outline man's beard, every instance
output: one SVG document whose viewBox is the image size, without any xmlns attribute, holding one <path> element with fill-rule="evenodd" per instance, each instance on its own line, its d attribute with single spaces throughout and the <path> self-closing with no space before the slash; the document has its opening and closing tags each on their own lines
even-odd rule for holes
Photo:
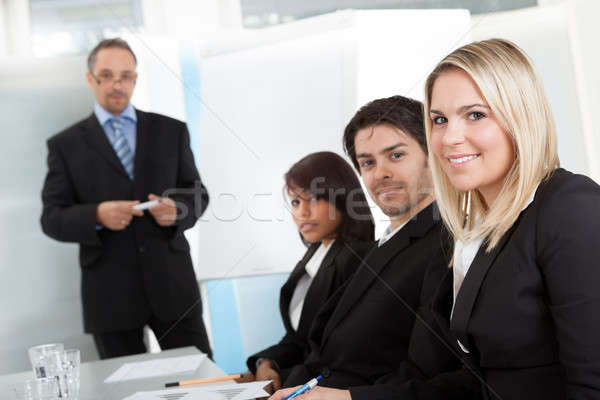
<svg viewBox="0 0 600 400">
<path fill-rule="evenodd" d="M 414 205 L 409 202 L 407 203 L 406 203 L 401 206 L 382 206 L 381 209 L 384 214 L 390 218 L 402 216 L 408 212 L 412 209 Z"/>
<path fill-rule="evenodd" d="M 378 204 L 383 213 L 387 216 L 391 218 L 399 217 L 408 213 L 418 205 L 423 199 L 427 197 L 427 194 L 423 193 L 419 193 L 417 188 L 410 188 L 408 183 L 404 182 L 383 182 L 376 186 L 376 190 L 387 187 L 392 187 L 402 189 L 405 191 L 405 201 L 398 204 Z M 419 187 L 418 182 L 415 186 Z"/>
</svg>

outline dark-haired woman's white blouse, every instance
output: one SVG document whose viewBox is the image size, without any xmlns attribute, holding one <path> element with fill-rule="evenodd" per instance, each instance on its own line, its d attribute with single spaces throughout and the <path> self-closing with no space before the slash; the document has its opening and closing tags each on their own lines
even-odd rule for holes
<svg viewBox="0 0 600 400">
<path fill-rule="evenodd" d="M 322 242 L 306 265 L 305 268 L 306 273 L 299 279 L 290 302 L 289 311 L 290 322 L 294 330 L 297 330 L 299 323 L 305 298 L 313 279 L 316 275 L 329 250 L 335 241 L 334 239 L 326 247 Z"/>
</svg>

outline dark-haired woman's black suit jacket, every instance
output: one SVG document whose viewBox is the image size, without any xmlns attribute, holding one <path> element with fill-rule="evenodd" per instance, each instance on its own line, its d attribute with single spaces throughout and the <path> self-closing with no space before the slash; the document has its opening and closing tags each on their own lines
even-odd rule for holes
<svg viewBox="0 0 600 400">
<path fill-rule="evenodd" d="M 600 187 L 588 178 L 558 168 L 548 180 L 540 184 L 533 201 L 522 213 L 514 225 L 490 254 L 480 249 L 470 267 L 457 297 L 450 328 L 470 352 L 464 355 L 479 369 L 486 383 L 484 393 L 492 399 L 600 399 Z"/>
<path fill-rule="evenodd" d="M 318 248 L 320 244 L 312 244 L 308 249 L 302 259 L 295 267 L 280 292 L 280 310 L 286 333 L 280 342 L 248 358 L 247 363 L 250 370 L 255 373 L 256 361 L 260 358 L 266 358 L 274 360 L 278 364 L 283 379 L 287 378 L 288 369 L 297 364 L 302 363 L 308 352 L 308 334 L 314 319 L 320 309 L 335 291 L 352 276 L 359 266 L 362 259 L 375 242 L 347 241 L 336 239 L 333 243 L 311 283 L 305 298 L 297 330 L 294 330 L 291 324 L 289 314 L 289 306 L 298 282 L 305 272 L 305 267 Z"/>
</svg>

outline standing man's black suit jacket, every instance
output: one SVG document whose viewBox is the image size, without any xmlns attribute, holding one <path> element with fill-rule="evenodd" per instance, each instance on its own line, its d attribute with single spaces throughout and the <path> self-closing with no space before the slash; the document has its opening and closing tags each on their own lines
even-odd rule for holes
<svg viewBox="0 0 600 400">
<path fill-rule="evenodd" d="M 199 291 L 189 252 L 189 246 L 182 232 L 193 226 L 208 205 L 208 195 L 200 180 L 190 148 L 188 131 L 185 124 L 172 118 L 137 110 L 137 140 L 134 169 L 134 181 L 130 180 L 94 114 L 48 140 L 48 171 L 42 192 L 43 210 L 41 221 L 43 231 L 56 240 L 80 243 L 81 287 L 85 332 L 96 333 L 127 330 L 142 327 L 151 314 L 166 322 L 177 320 L 192 304 L 201 307 Z M 146 201 L 149 193 L 173 198 L 178 203 L 178 220 L 174 226 L 161 228 L 147 211 L 143 217 L 134 217 L 130 225 L 123 231 L 113 231 L 106 228 L 97 229 L 96 213 L 99 202 L 114 200 L 135 200 Z"/>
<path fill-rule="evenodd" d="M 369 253 L 352 279 L 333 295 L 316 318 L 310 336 L 311 351 L 304 363 L 294 367 L 284 386 L 288 387 L 305 383 L 321 373 L 326 367 L 331 375 L 322 381 L 321 385 L 345 389 L 352 386 L 371 385 L 384 376 L 396 370 L 401 362 L 407 358 L 409 341 L 415 318 L 413 311 L 419 306 L 424 274 L 431 259 L 440 254 L 441 238 L 441 221 L 433 204 L 420 212 L 390 239 L 380 247 L 376 247 Z"/>
<path fill-rule="evenodd" d="M 368 250 L 375 244 L 371 242 L 364 242 L 355 240 L 347 241 L 336 239 L 329 250 L 312 282 L 310 287 L 306 294 L 297 330 L 292 329 L 289 314 L 289 308 L 297 283 L 304 274 L 306 265 L 318 248 L 320 243 L 311 245 L 300 262 L 294 268 L 285 284 L 281 287 L 280 300 L 280 310 L 286 333 L 280 342 L 248 358 L 248 368 L 255 374 L 256 362 L 259 358 L 267 358 L 273 360 L 278 364 L 283 381 L 289 373 L 290 368 L 303 362 L 309 351 L 308 337 L 311 326 L 318 312 L 335 291 L 339 288 L 355 273 Z"/>
</svg>

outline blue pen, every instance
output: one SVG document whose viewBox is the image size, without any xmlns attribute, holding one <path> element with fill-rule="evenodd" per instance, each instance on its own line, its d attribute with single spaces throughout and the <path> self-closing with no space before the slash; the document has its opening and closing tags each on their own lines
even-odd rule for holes
<svg viewBox="0 0 600 400">
<path fill-rule="evenodd" d="M 319 375 L 319 376 L 311 380 L 292 393 L 286 397 L 285 398 L 284 400 L 288 400 L 296 397 L 314 388 L 323 377 L 323 376 Z"/>
</svg>

